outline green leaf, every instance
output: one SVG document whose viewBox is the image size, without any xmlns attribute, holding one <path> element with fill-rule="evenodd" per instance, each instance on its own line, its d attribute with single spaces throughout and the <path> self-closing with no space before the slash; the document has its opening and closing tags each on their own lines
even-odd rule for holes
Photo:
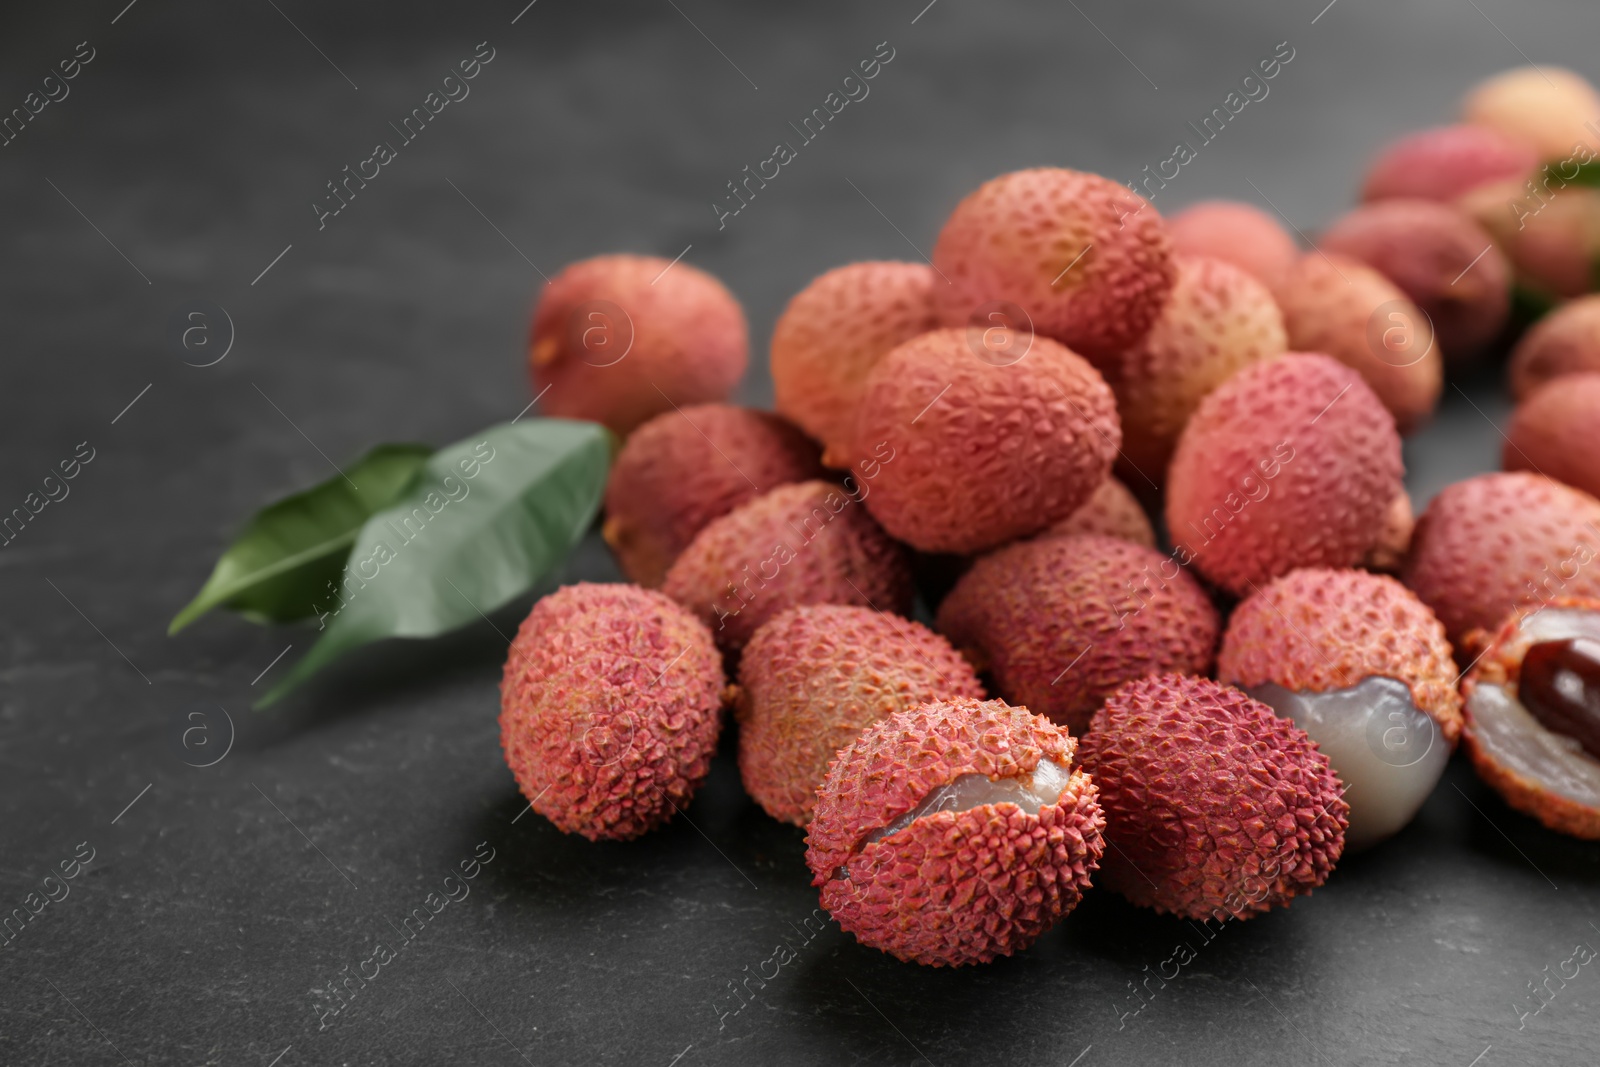
<svg viewBox="0 0 1600 1067">
<path fill-rule="evenodd" d="M 1523 283 L 1519 283 L 1512 286 L 1512 320 L 1520 326 L 1525 327 L 1537 321 L 1550 312 L 1560 302 L 1541 290 Z"/>
<path fill-rule="evenodd" d="M 610 433 L 596 423 L 557 419 L 534 419 L 495 426 L 435 453 L 398 502 L 370 517 L 358 535 L 335 594 L 319 600 L 320 640 L 256 706 L 267 706 L 350 649 L 388 637 L 432 637 L 481 619 L 533 586 L 561 562 L 587 531 L 600 507 L 614 446 Z"/>
<path fill-rule="evenodd" d="M 221 557 L 201 591 L 169 624 L 168 634 L 173 635 L 213 607 L 227 606 L 258 622 L 289 622 L 315 615 L 313 601 L 323 596 L 328 583 L 337 579 L 358 531 L 372 514 L 396 500 L 434 449 L 418 444 L 377 445 L 342 474 L 258 511 Z"/>
<path fill-rule="evenodd" d="M 1592 187 L 1600 187 L 1600 160 L 1586 163 L 1577 164 L 1577 175 L 1570 180 L 1575 184 Z"/>
</svg>

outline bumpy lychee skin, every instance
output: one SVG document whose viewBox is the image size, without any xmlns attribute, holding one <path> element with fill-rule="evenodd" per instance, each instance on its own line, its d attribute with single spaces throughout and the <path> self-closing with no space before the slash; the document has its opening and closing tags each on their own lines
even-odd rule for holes
<svg viewBox="0 0 1600 1067">
<path fill-rule="evenodd" d="M 1600 372 L 1567 375 L 1536 390 L 1516 410 L 1508 427 L 1501 462 L 1505 470 L 1533 470 L 1595 496 L 1600 496 L 1600 421 Z"/>
<path fill-rule="evenodd" d="M 925 264 L 897 262 L 859 262 L 833 269 L 815 279 L 791 300 L 776 324 L 771 343 L 771 370 L 777 409 L 826 446 L 848 446 L 866 377 L 878 360 L 892 348 L 937 326 L 933 290 L 937 275 Z"/>
<path fill-rule="evenodd" d="M 1562 160 L 1572 156 L 1576 145 L 1597 146 L 1597 136 L 1588 124 L 1600 125 L 1600 95 L 1586 78 L 1567 69 L 1545 65 L 1514 68 L 1481 81 L 1463 99 L 1462 117 L 1467 122 L 1492 128 L 1530 144 L 1542 160 Z"/>
<path fill-rule="evenodd" d="M 1213 199 L 1191 205 L 1166 221 L 1175 252 L 1185 255 L 1210 257 L 1228 262 L 1250 274 L 1270 289 L 1278 287 L 1300 254 L 1294 238 L 1271 214 L 1247 203 Z"/>
<path fill-rule="evenodd" d="M 548 415 L 598 421 L 622 436 L 655 415 L 681 405 L 726 400 L 744 372 L 748 355 L 748 329 L 740 304 L 716 278 L 685 263 L 648 256 L 606 255 L 572 263 L 544 286 L 534 313 L 529 344 L 530 366 L 542 409 Z"/>
<path fill-rule="evenodd" d="M 1600 757 L 1570 735 L 1553 730 L 1527 707 L 1525 659 L 1536 643 L 1575 637 L 1600 639 L 1600 598 L 1559 598 L 1550 602 L 1519 609 L 1506 619 L 1461 687 L 1465 698 L 1464 747 L 1478 775 L 1513 808 L 1537 819 L 1549 829 L 1584 839 L 1600 841 Z M 1592 691 L 1594 677 L 1580 680 Z"/>
<path fill-rule="evenodd" d="M 1120 373 L 1114 379 L 1123 434 L 1122 459 L 1144 478 L 1161 485 L 1177 438 L 1204 396 L 1238 370 L 1284 353 L 1288 342 L 1283 317 L 1270 291 L 1250 274 L 1221 260 L 1179 255 L 1176 285 L 1156 322 L 1142 340 L 1123 354 Z"/>
<path fill-rule="evenodd" d="M 1483 647 L 1472 631 L 1491 631 L 1516 606 L 1560 596 L 1600 597 L 1600 568 L 1591 564 L 1600 553 L 1600 499 L 1531 472 L 1505 472 L 1480 475 L 1450 485 L 1436 496 L 1419 519 L 1401 579 L 1438 615 L 1458 653 L 1472 653 Z"/>
<path fill-rule="evenodd" d="M 1169 237 L 1157 210 L 1128 188 L 1101 176 L 1066 169 L 1041 168 L 1008 173 L 987 182 L 960 202 L 940 233 L 932 262 L 947 283 L 934 286 L 942 321 L 946 326 L 989 325 L 982 311 L 999 301 L 1019 306 L 1031 320 L 1032 330 L 1059 341 L 1102 368 L 1113 366 L 1114 357 L 1148 331 L 1172 287 L 1174 276 Z"/>
<path fill-rule="evenodd" d="M 1148 548 L 1156 548 L 1156 536 L 1148 515 L 1132 492 L 1121 481 L 1109 476 L 1087 501 L 1069 516 L 1046 529 L 1040 537 L 1101 536 L 1115 538 Z"/>
<path fill-rule="evenodd" d="M 661 589 L 709 625 L 720 648 L 735 656 L 762 624 L 783 610 L 800 605 L 830 603 L 862 605 L 906 615 L 912 596 L 910 565 L 904 550 L 887 536 L 852 494 L 837 484 L 815 480 L 783 486 L 743 504 L 703 528 L 669 569 Z"/>
<path fill-rule="evenodd" d="M 1510 316 L 1511 266 L 1486 232 L 1464 213 L 1446 204 L 1417 199 L 1389 199 L 1356 208 L 1335 221 L 1318 241 L 1324 251 L 1361 260 L 1392 282 L 1428 316 L 1445 359 L 1458 363 L 1470 360 L 1500 336 Z"/>
<path fill-rule="evenodd" d="M 1538 154 L 1529 143 L 1491 128 L 1472 124 L 1455 124 L 1422 130 L 1402 136 L 1386 144 L 1370 166 L 1363 184 L 1362 200 L 1374 201 L 1398 198 L 1414 198 L 1449 203 L 1484 184 L 1508 180 L 1523 181 L 1539 166 Z"/>
<path fill-rule="evenodd" d="M 984 667 L 999 695 L 1080 734 L 1103 699 L 1130 679 L 1158 673 L 1208 673 L 1222 626 L 1217 611 L 1198 582 L 1172 559 L 1152 549 L 1105 537 L 1050 538 L 1010 545 L 978 560 L 940 605 L 936 624 L 955 646 Z"/>
<path fill-rule="evenodd" d="M 1077 904 L 1102 854 L 1104 823 L 1089 776 L 1072 767 L 1075 739 L 1042 718 L 998 701 L 952 700 L 931 703 L 881 719 L 838 755 L 821 789 L 808 836 L 807 860 L 826 910 L 862 943 L 907 961 L 936 966 L 957 966 L 990 961 L 1026 948 Z M 926 814 L 915 810 L 941 788 L 979 776 L 991 780 L 1001 795 L 1010 783 L 1037 781 L 1048 771 L 1060 793 L 1051 802 L 1001 800 L 954 811 L 936 802 Z M 875 833 L 910 818 L 887 836 Z"/>
<path fill-rule="evenodd" d="M 1520 402 L 1549 380 L 1563 375 L 1586 372 L 1600 372 L 1600 293 L 1579 298 L 1561 306 L 1530 328 L 1514 349 L 1510 369 L 1510 386 L 1514 398 Z"/>
<path fill-rule="evenodd" d="M 722 663 L 707 627 L 665 596 L 630 585 L 581 583 L 558 590 L 537 602 L 512 642 L 501 685 L 501 741 L 507 762 L 533 808 L 562 830 L 595 840 L 633 838 L 663 823 L 687 805 L 708 772 L 721 725 Z"/>
<path fill-rule="evenodd" d="M 1376 270 L 1350 257 L 1310 253 L 1300 258 L 1277 294 L 1283 311 L 1290 347 L 1297 351 L 1326 353 L 1358 371 L 1392 413 L 1401 433 L 1407 435 L 1426 421 L 1436 406 L 1443 387 L 1443 360 L 1430 322 L 1411 299 Z"/>
<path fill-rule="evenodd" d="M 1245 595 L 1262 583 L 1302 566 L 1355 567 L 1382 538 L 1392 501 L 1403 491 L 1400 441 L 1388 412 L 1356 372 L 1324 355 L 1296 353 L 1245 369 L 1208 395 L 1183 431 L 1169 471 L 1166 513 L 1176 561 L 1185 565 L 1192 561 L 1205 576 L 1235 595 Z"/>
<path fill-rule="evenodd" d="M 870 373 L 857 420 L 851 459 L 867 493 L 866 506 L 891 535 L 925 552 L 973 553 L 1038 532 L 1073 513 L 1088 500 L 1109 473 L 1120 439 L 1114 396 L 1098 373 L 1082 358 L 1047 337 L 1010 334 L 1028 347 L 1019 360 L 999 366 L 975 355 L 963 330 L 943 329 L 917 337 L 888 353 Z"/>
<path fill-rule="evenodd" d="M 604 535 L 626 576 L 647 587 L 658 587 L 673 561 L 705 525 L 743 503 L 777 486 L 822 476 L 818 447 L 794 426 L 773 414 L 721 404 L 708 404 L 681 408 L 655 417 L 630 435 L 612 467 L 606 489 Z"/>
<path fill-rule="evenodd" d="M 1303 731 L 1238 690 L 1201 678 L 1167 675 L 1132 681 L 1107 700 L 1080 744 L 1080 757 L 1099 788 L 1108 826 L 1108 844 L 1099 881 L 1141 906 L 1193 920 L 1243 919 L 1265 912 L 1323 884 L 1343 851 L 1348 809 L 1339 780 Z"/>
<path fill-rule="evenodd" d="M 747 791 L 772 817 L 804 827 L 809 821 L 830 762 L 868 726 L 891 714 L 934 701 L 959 698 L 984 699 L 985 693 L 970 664 L 941 637 L 915 621 L 865 608 L 837 605 L 796 607 L 777 616 L 756 632 L 741 657 L 734 707 L 739 720 L 739 767 Z"/>
</svg>

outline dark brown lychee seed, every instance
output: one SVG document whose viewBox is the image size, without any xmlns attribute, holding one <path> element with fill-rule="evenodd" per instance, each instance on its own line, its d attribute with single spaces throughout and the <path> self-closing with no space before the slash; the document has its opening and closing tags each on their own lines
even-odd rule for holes
<svg viewBox="0 0 1600 1067">
<path fill-rule="evenodd" d="M 1521 702 L 1546 728 L 1577 741 L 1590 755 L 1600 758 L 1600 642 L 1590 638 L 1578 637 L 1537 643 L 1529 647 L 1522 662 L 1518 691 Z"/>
</svg>

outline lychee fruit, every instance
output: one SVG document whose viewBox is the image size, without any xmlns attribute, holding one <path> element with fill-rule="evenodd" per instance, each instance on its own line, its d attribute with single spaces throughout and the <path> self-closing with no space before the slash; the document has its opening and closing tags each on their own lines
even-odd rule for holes
<svg viewBox="0 0 1600 1067">
<path fill-rule="evenodd" d="M 742 503 L 780 485 L 817 478 L 823 474 L 818 447 L 789 422 L 769 413 L 722 404 L 688 406 L 656 416 L 630 435 L 614 462 L 606 487 L 603 534 L 627 577 L 652 589 L 660 585 L 670 565 L 703 527 Z"/>
<path fill-rule="evenodd" d="M 1251 204 L 1224 200 L 1209 200 L 1190 205 L 1166 221 L 1175 252 L 1184 255 L 1209 257 L 1229 262 L 1250 274 L 1271 290 L 1278 287 L 1300 254 L 1295 239 L 1274 216 Z"/>
<path fill-rule="evenodd" d="M 581 583 L 560 589 L 537 602 L 511 644 L 501 686 L 501 739 L 505 758 L 530 806 L 564 831 L 596 840 L 634 838 L 668 820 L 686 806 L 709 771 L 721 724 L 722 662 L 706 626 L 664 595 L 629 585 Z"/>
<path fill-rule="evenodd" d="M 1478 774 L 1515 809 L 1533 817 L 1552 830 L 1588 840 L 1600 840 L 1600 599 L 1563 598 L 1514 613 L 1503 625 L 1463 685 L 1465 700 L 1464 746 Z"/>
<path fill-rule="evenodd" d="M 1346 788 L 1350 810 L 1346 846 L 1359 850 L 1393 835 L 1409 823 L 1441 777 L 1462 727 L 1458 675 L 1442 623 L 1411 591 L 1392 578 L 1356 570 L 1301 569 L 1275 580 L 1241 603 L 1231 617 L 1218 659 L 1217 679 L 1236 687 L 1293 721 L 1315 741 Z"/>
<path fill-rule="evenodd" d="M 1532 470 L 1600 498 L 1600 427 L 1600 372 L 1570 374 L 1539 388 L 1516 408 L 1505 436 L 1502 466 L 1507 470 Z"/>
<path fill-rule="evenodd" d="M 806 604 L 855 604 L 906 615 L 913 592 L 909 562 L 903 549 L 889 538 L 861 505 L 859 494 L 832 482 L 814 480 L 780 487 L 747 502 L 702 528 L 669 569 L 661 589 L 709 625 L 719 647 L 733 657 L 763 623 L 785 609 Z"/>
<path fill-rule="evenodd" d="M 1434 410 L 1443 388 L 1443 363 L 1431 323 L 1410 298 L 1376 270 L 1350 257 L 1312 253 L 1300 257 L 1277 294 L 1284 316 L 1290 348 L 1297 351 L 1326 353 L 1358 371 L 1389 409 L 1401 433 L 1408 434 L 1425 422 Z"/>
<path fill-rule="evenodd" d="M 1485 638 L 1515 606 L 1562 596 L 1600 597 L 1600 566 L 1589 565 L 1600 551 L 1600 499 L 1529 471 L 1480 474 L 1450 485 L 1434 498 L 1418 520 L 1402 579 L 1439 617 L 1458 653 L 1469 655 L 1483 647 L 1472 631 L 1484 631 Z"/>
<path fill-rule="evenodd" d="M 1142 336 L 1154 322 L 1175 280 L 1169 239 L 1159 213 L 1132 190 L 1101 176 L 1067 169 L 1039 168 L 1008 173 L 990 180 L 962 200 L 941 230 L 932 258 L 943 283 L 933 287 L 944 326 L 984 329 L 991 325 L 990 310 L 1002 313 L 1001 324 L 1054 338 L 1103 369 L 1111 367 L 1116 356 Z"/>
<path fill-rule="evenodd" d="M 946 640 L 915 621 L 857 606 L 813 605 L 786 610 L 761 627 L 747 644 L 739 664 L 739 686 L 732 702 L 739 722 L 739 767 L 747 791 L 770 816 L 804 827 L 809 821 L 830 762 L 868 726 L 896 712 L 934 701 L 960 698 L 983 699 L 985 694 L 970 664 L 954 651 Z"/>
<path fill-rule="evenodd" d="M 835 268 L 814 279 L 791 300 L 776 324 L 771 343 L 771 369 L 777 410 L 826 446 L 848 446 L 867 373 L 888 350 L 938 325 L 933 296 L 936 274 L 925 264 L 900 262 L 861 262 Z"/>
<path fill-rule="evenodd" d="M 1582 295 L 1594 287 L 1594 264 L 1600 256 L 1600 190 L 1570 183 L 1581 167 L 1574 159 L 1547 165 L 1531 179 L 1483 185 L 1460 198 L 1459 206 L 1493 237 L 1513 270 L 1517 285 L 1529 294 L 1552 302 Z"/>
<path fill-rule="evenodd" d="M 1579 145 L 1597 147 L 1596 126 L 1600 126 L 1600 93 L 1581 75 L 1559 67 L 1544 65 L 1510 69 L 1480 82 L 1463 98 L 1462 115 L 1465 122 L 1486 126 L 1527 142 L 1544 161 L 1562 160 L 1572 156 Z"/>
<path fill-rule="evenodd" d="M 683 405 L 726 400 L 744 373 L 748 353 L 748 329 L 740 304 L 716 278 L 688 264 L 655 257 L 623 254 L 600 256 L 570 264 L 544 286 L 535 309 L 529 344 L 530 366 L 543 413 L 554 416 L 599 421 L 623 436 L 658 413 Z"/>
<path fill-rule="evenodd" d="M 1359 564 L 1383 537 L 1392 502 L 1403 490 L 1400 440 L 1388 411 L 1356 372 L 1325 355 L 1294 353 L 1244 369 L 1208 395 L 1183 430 L 1169 472 L 1166 510 L 1168 530 L 1175 543 L 1174 559 L 1184 567 L 1193 562 L 1203 575 L 1238 597 L 1253 591 L 1257 585 L 1302 566 L 1350 567 Z"/>
<path fill-rule="evenodd" d="M 1027 948 L 1077 904 L 1102 853 L 1104 824 L 1092 781 L 1073 765 L 1075 739 L 1045 719 L 999 701 L 957 699 L 930 703 L 880 719 L 838 754 L 822 786 L 808 834 L 807 861 L 827 912 L 860 942 L 906 961 L 935 966 L 956 966 L 984 962 Z"/>
<path fill-rule="evenodd" d="M 1132 681 L 1107 700 L 1080 744 L 1080 757 L 1101 793 L 1109 845 L 1098 881 L 1139 905 L 1192 920 L 1244 919 L 1267 911 L 1323 884 L 1343 851 L 1348 814 L 1341 783 L 1306 732 L 1238 690 L 1202 678 L 1167 675 Z"/>
<path fill-rule="evenodd" d="M 1431 128 L 1406 134 L 1386 144 L 1368 169 L 1361 193 L 1364 202 L 1398 198 L 1414 198 L 1450 203 L 1479 186 L 1508 180 L 1523 181 L 1539 166 L 1538 154 L 1528 142 L 1485 126 L 1464 123 Z"/>
<path fill-rule="evenodd" d="M 1415 526 L 1415 516 L 1412 501 L 1408 493 L 1402 490 L 1391 502 L 1378 540 L 1361 562 L 1362 568 L 1388 574 L 1398 574 L 1409 549 Z"/>
<path fill-rule="evenodd" d="M 1107 477 L 1084 504 L 1066 518 L 1046 529 L 1039 537 L 1103 536 L 1120 539 L 1149 548 L 1156 547 L 1156 536 L 1149 518 L 1136 497 L 1122 482 L 1113 477 Z"/>
<path fill-rule="evenodd" d="M 1418 199 L 1389 199 L 1360 206 L 1337 219 L 1321 236 L 1319 244 L 1325 252 L 1357 258 L 1387 278 L 1427 316 L 1445 359 L 1458 363 L 1468 362 L 1502 334 L 1510 315 L 1511 269 L 1489 234 L 1464 213 L 1449 205 Z"/>
<path fill-rule="evenodd" d="M 1114 396 L 1098 373 L 1078 355 L 1044 336 L 1007 333 L 1025 347 L 1016 361 L 997 364 L 976 354 L 965 331 L 943 328 L 906 342 L 888 353 L 869 374 L 849 457 L 866 491 L 865 505 L 891 535 L 926 552 L 972 553 L 1037 533 L 1081 508 L 1108 475 L 1120 441 Z M 824 460 L 835 465 L 840 460 L 831 452 Z"/>
<path fill-rule="evenodd" d="M 1010 545 L 976 561 L 940 605 L 936 626 L 992 679 L 995 691 L 1005 699 L 1041 714 L 1079 734 L 1104 698 L 1130 679 L 1158 673 L 1207 673 L 1212 665 L 1221 624 L 1217 611 L 1197 581 L 1167 555 L 1124 541 L 1101 537 L 1047 538 Z"/>
<path fill-rule="evenodd" d="M 1539 386 L 1556 377 L 1581 372 L 1600 372 L 1600 293 L 1575 299 L 1561 306 L 1533 325 L 1514 348 L 1510 368 L 1510 384 L 1513 397 L 1520 402 L 1530 396 Z"/>
<path fill-rule="evenodd" d="M 1114 379 L 1123 434 L 1121 460 L 1152 483 L 1161 484 L 1180 432 L 1205 395 L 1239 369 L 1284 353 L 1287 341 L 1283 317 L 1270 291 L 1249 273 L 1218 259 L 1178 256 L 1177 279 L 1172 294 L 1149 333 L 1123 355 L 1119 374 Z"/>
</svg>

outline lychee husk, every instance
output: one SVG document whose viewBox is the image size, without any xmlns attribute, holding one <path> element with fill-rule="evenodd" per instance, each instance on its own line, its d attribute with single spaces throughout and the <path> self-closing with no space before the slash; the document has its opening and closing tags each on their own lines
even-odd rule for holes
<svg viewBox="0 0 1600 1067">
<path fill-rule="evenodd" d="M 808 822 L 830 762 L 867 727 L 893 713 L 937 700 L 959 698 L 982 699 L 985 694 L 971 666 L 941 637 L 915 621 L 857 606 L 819 605 L 794 608 L 777 616 L 757 631 L 742 654 L 734 706 L 739 723 L 739 767 L 747 791 L 772 817 L 804 827 Z"/>
<path fill-rule="evenodd" d="M 1600 293 L 1575 299 L 1559 307 L 1533 325 L 1518 342 L 1513 351 L 1509 373 L 1509 382 L 1513 398 L 1520 403 L 1546 382 L 1567 374 L 1600 371 Z"/>
<path fill-rule="evenodd" d="M 1149 518 L 1139 501 L 1123 482 L 1114 477 L 1107 477 L 1084 504 L 1067 517 L 1046 529 L 1039 537 L 1103 536 L 1123 540 L 1148 548 L 1156 548 L 1156 536 Z"/>
<path fill-rule="evenodd" d="M 1176 254 L 1209 257 L 1228 262 L 1252 275 L 1271 291 L 1280 285 L 1300 254 L 1295 239 L 1274 216 L 1251 204 L 1225 200 L 1209 200 L 1193 204 L 1167 219 L 1167 226 Z"/>
<path fill-rule="evenodd" d="M 807 861 L 825 909 L 862 943 L 907 961 L 936 966 L 957 966 L 990 961 L 1026 948 L 1077 904 L 1101 855 L 1104 825 L 1093 782 L 1072 764 L 1076 741 L 1047 720 L 999 701 L 954 700 L 931 703 L 891 715 L 867 728 L 834 762 L 822 787 L 808 835 Z M 877 841 L 868 838 L 912 811 L 933 791 L 969 774 L 1000 781 L 1034 775 L 1043 759 L 1070 773 L 1057 800 L 1034 811 L 1006 802 L 929 813 Z"/>
<path fill-rule="evenodd" d="M 1479 186 L 1513 180 L 1520 182 L 1532 175 L 1539 163 L 1537 152 L 1523 140 L 1484 126 L 1462 123 L 1420 130 L 1400 137 L 1384 145 L 1371 164 L 1364 180 L 1361 199 L 1368 202 L 1394 198 L 1417 198 L 1452 204 Z"/>
<path fill-rule="evenodd" d="M 1501 465 L 1507 470 L 1532 470 L 1595 496 L 1600 496 L 1600 424 L 1600 371 L 1567 375 L 1536 390 L 1516 408 L 1506 432 Z"/>
</svg>

